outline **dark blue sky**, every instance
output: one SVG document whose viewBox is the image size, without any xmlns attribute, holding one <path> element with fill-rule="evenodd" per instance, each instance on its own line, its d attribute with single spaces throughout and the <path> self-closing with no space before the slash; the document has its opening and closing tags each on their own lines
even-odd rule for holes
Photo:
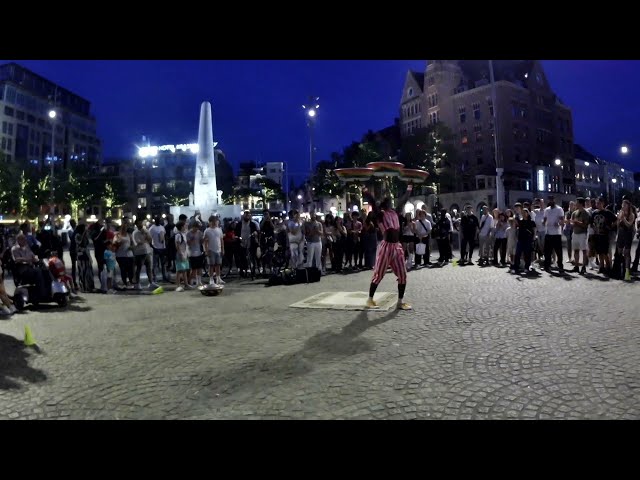
<svg viewBox="0 0 640 480">
<path fill-rule="evenodd" d="M 396 114 L 407 69 L 424 70 L 425 60 L 332 61 L 57 61 L 15 60 L 20 64 L 90 100 L 98 122 L 98 132 L 104 143 L 104 158 L 131 156 L 142 135 L 149 135 L 156 144 L 196 142 L 200 101 L 209 100 L 213 105 L 214 136 L 235 168 L 242 161 L 289 161 L 291 172 L 300 172 L 300 178 L 308 169 L 308 132 L 301 106 L 311 94 L 319 96 L 321 105 L 316 130 L 317 160 L 328 158 L 330 153 L 360 138 L 369 129 L 376 130 L 391 125 Z M 640 157 L 640 147 L 636 115 L 640 110 L 640 61 L 542 61 L 553 90 L 573 109 L 575 141 L 605 159 L 621 161 L 618 146 L 625 142 L 632 148 L 632 154 L 621 162 L 627 168 L 639 170 L 634 159 Z"/>
</svg>

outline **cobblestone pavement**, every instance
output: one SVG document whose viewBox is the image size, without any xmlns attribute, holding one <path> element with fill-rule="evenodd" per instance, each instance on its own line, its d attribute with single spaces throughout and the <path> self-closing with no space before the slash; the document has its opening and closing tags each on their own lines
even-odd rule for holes
<svg viewBox="0 0 640 480">
<path fill-rule="evenodd" d="M 594 275 L 557 277 L 545 273 L 532 279 L 508 274 L 503 268 L 448 267 L 410 272 L 406 298 L 414 304 L 414 312 L 365 312 L 288 309 L 289 304 L 322 291 L 367 291 L 371 272 L 327 276 L 318 284 L 266 288 L 260 281 L 234 281 L 220 297 L 205 297 L 196 291 L 151 296 L 86 294 L 65 312 L 53 307 L 0 320 L 0 419 L 571 419 L 640 419 L 640 320 L 637 282 L 628 284 Z M 22 345 L 25 324 L 29 325 L 41 349 L 40 353 Z M 395 278 L 389 273 L 378 290 L 395 291 Z"/>
</svg>

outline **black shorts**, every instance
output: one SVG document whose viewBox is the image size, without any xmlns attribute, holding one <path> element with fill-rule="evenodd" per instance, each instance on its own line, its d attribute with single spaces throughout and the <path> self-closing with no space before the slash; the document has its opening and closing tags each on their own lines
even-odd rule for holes
<svg viewBox="0 0 640 480">
<path fill-rule="evenodd" d="M 204 264 L 204 256 L 200 255 L 202 256 L 194 257 L 189 257 L 189 264 L 191 269 L 199 269 L 203 268 Z"/>
<path fill-rule="evenodd" d="M 594 243 L 595 250 L 596 254 L 609 254 L 609 235 L 593 235 Z"/>
<path fill-rule="evenodd" d="M 403 235 L 402 238 L 402 242 L 405 243 L 416 243 L 417 239 L 417 237 L 415 236 L 407 235 Z"/>
</svg>

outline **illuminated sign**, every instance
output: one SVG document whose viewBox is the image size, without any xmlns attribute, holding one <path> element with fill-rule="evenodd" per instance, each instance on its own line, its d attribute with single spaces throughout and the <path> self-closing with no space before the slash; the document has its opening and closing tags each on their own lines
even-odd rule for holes
<svg viewBox="0 0 640 480">
<path fill-rule="evenodd" d="M 174 154 L 177 151 L 182 151 L 186 152 L 189 151 L 194 154 L 197 154 L 199 150 L 199 144 L 178 144 L 176 145 L 148 146 L 138 148 L 138 154 L 141 158 L 152 157 L 157 156 L 159 151 L 169 151 Z M 217 146 L 218 142 L 213 143 L 214 148 Z"/>
</svg>

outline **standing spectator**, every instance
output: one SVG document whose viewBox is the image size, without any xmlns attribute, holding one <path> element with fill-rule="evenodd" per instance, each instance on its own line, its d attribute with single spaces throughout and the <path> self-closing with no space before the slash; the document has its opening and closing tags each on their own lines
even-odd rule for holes
<svg viewBox="0 0 640 480">
<path fill-rule="evenodd" d="M 288 233 L 288 240 L 290 248 L 290 265 L 294 270 L 301 267 L 303 260 L 304 238 L 302 230 L 302 225 L 300 219 L 300 215 L 298 211 L 294 209 L 289 212 L 289 220 L 287 225 Z"/>
<path fill-rule="evenodd" d="M 531 219 L 529 210 L 525 208 L 522 211 L 523 218 L 518 221 L 518 231 L 517 229 L 518 238 L 515 256 L 515 260 L 510 270 L 515 273 L 519 273 L 520 269 L 520 265 L 521 255 L 524 254 L 525 272 L 529 272 L 531 261 L 531 254 L 535 237 L 536 223 Z M 511 225 L 510 228 L 514 228 L 515 219 L 511 218 L 510 221 Z"/>
<path fill-rule="evenodd" d="M 111 222 L 111 218 L 106 218 L 103 226 L 99 221 L 96 225 L 98 229 L 97 234 L 93 237 L 94 251 L 96 258 L 99 274 L 103 269 L 105 264 L 104 261 L 104 253 L 106 249 L 106 240 L 113 240 L 114 234 Z"/>
<path fill-rule="evenodd" d="M 594 235 L 593 234 L 595 251 L 599 258 L 600 268 L 598 273 L 610 273 L 611 267 L 611 259 L 609 255 L 609 232 L 615 228 L 616 216 L 609 210 L 605 209 L 605 198 L 599 197 L 596 204 L 597 209 L 592 212 L 590 223 L 593 227 Z"/>
<path fill-rule="evenodd" d="M 69 252 L 71 263 L 72 275 L 72 279 L 73 289 L 76 290 L 78 289 L 77 276 L 77 247 L 75 239 L 75 232 L 77 224 L 75 219 L 71 219 L 69 223 L 71 228 L 69 235 Z"/>
<path fill-rule="evenodd" d="M 198 221 L 192 220 L 189 232 L 187 232 L 186 237 L 189 259 L 189 263 L 191 271 L 191 276 L 189 280 L 190 286 L 195 279 L 197 288 L 203 287 L 201 277 L 204 261 L 202 247 L 202 243 L 203 235 Z"/>
<path fill-rule="evenodd" d="M 89 234 L 85 224 L 79 224 L 75 230 L 75 239 L 78 257 L 78 270 L 80 287 L 82 292 L 93 292 L 95 286 L 94 279 L 94 275 L 91 258 L 89 251 Z"/>
<path fill-rule="evenodd" d="M 107 293 L 114 293 L 115 281 L 116 260 L 115 253 L 115 247 L 112 240 L 105 240 L 105 250 L 103 256 L 107 275 Z"/>
<path fill-rule="evenodd" d="M 508 226 L 506 230 L 507 245 L 506 249 L 506 253 L 508 260 L 511 265 L 515 265 L 515 260 L 516 248 L 518 236 L 517 221 L 515 217 L 508 217 Z M 527 213 L 529 210 L 527 207 Z"/>
<path fill-rule="evenodd" d="M 176 271 L 176 283 L 177 285 L 176 292 L 182 292 L 186 289 L 190 289 L 189 274 L 190 267 L 187 249 L 187 243 L 186 236 L 187 228 L 185 220 L 180 220 L 175 227 L 177 232 L 174 236 L 174 240 L 176 247 L 176 255 L 175 259 Z M 184 288 L 182 285 L 184 282 Z"/>
<path fill-rule="evenodd" d="M 447 213 L 445 209 L 440 209 L 440 216 L 436 224 L 438 251 L 439 249 L 439 257 L 438 261 L 440 267 L 444 266 L 448 262 L 451 257 L 449 236 L 451 223 L 447 217 Z"/>
<path fill-rule="evenodd" d="M 500 263 L 503 268 L 506 264 L 507 236 L 507 229 L 509 225 L 505 213 L 499 213 L 497 221 L 494 228 L 494 239 L 493 264 L 497 266 L 498 264 L 498 251 L 500 254 Z"/>
<path fill-rule="evenodd" d="M 578 272 L 579 270 L 581 274 L 586 274 L 586 266 L 588 262 L 587 237 L 587 230 L 590 220 L 590 216 L 585 207 L 585 198 L 577 198 L 577 207 L 571 214 L 570 220 L 572 229 L 571 241 L 574 252 L 574 267 L 573 272 Z M 583 251 L 583 260 L 582 267 L 580 270 L 580 251 Z"/>
<path fill-rule="evenodd" d="M 306 267 L 309 268 L 315 265 L 316 268 L 321 269 L 322 238 L 323 234 L 323 227 L 321 222 L 317 219 L 316 214 L 312 212 L 310 216 L 310 220 L 305 224 L 306 228 L 307 248 L 307 260 Z"/>
<path fill-rule="evenodd" d="M 468 264 L 473 265 L 472 259 L 475 243 L 479 228 L 479 222 L 477 217 L 473 213 L 471 205 L 466 205 L 464 214 L 461 219 L 460 224 L 462 238 L 461 241 L 461 265 L 467 264 L 467 247 L 468 249 Z"/>
<path fill-rule="evenodd" d="M 537 248 L 536 253 L 538 256 L 539 264 L 543 265 L 542 259 L 545 251 L 545 242 L 546 230 L 544 224 L 544 202 L 542 198 L 534 200 L 534 209 L 532 217 L 536 224 Z"/>
<path fill-rule="evenodd" d="M 113 241 L 116 249 L 116 259 L 120 269 L 122 281 L 125 288 L 133 287 L 134 271 L 134 267 L 133 240 L 131 234 L 128 232 L 129 226 L 127 222 L 123 221 L 118 232 L 115 236 Z"/>
<path fill-rule="evenodd" d="M 572 242 L 573 226 L 570 220 L 574 211 L 576 210 L 576 201 L 569 201 L 569 209 L 565 215 L 565 224 L 563 229 L 563 233 L 567 240 L 568 263 L 579 264 L 579 259 L 572 259 Z"/>
<path fill-rule="evenodd" d="M 401 238 L 406 264 L 406 270 L 409 271 L 413 266 L 415 258 L 415 245 L 416 239 L 415 226 L 410 212 L 406 212 L 401 222 L 402 234 Z"/>
<path fill-rule="evenodd" d="M 426 219 L 426 212 L 423 210 L 418 210 L 417 215 L 417 220 L 415 223 L 415 229 L 417 240 L 416 249 L 415 264 L 416 268 L 420 268 L 422 265 L 426 266 L 430 266 L 430 236 L 432 228 L 431 222 Z"/>
<path fill-rule="evenodd" d="M 345 243 L 346 243 L 347 231 L 343 223 L 343 217 L 335 217 L 334 238 L 332 269 L 337 273 L 341 273 L 343 270 Z"/>
<path fill-rule="evenodd" d="M 158 287 L 155 281 L 152 265 L 152 238 L 147 229 L 143 225 L 143 219 L 139 218 L 135 222 L 136 229 L 133 234 L 134 246 L 135 273 L 134 280 L 134 287 L 137 291 L 141 289 L 140 282 L 140 278 L 143 264 L 144 264 L 149 283 L 149 287 L 154 289 Z"/>
<path fill-rule="evenodd" d="M 157 280 L 157 271 L 159 267 L 162 274 L 162 278 L 164 282 L 169 282 L 166 259 L 167 254 L 166 231 L 165 227 L 161 225 L 161 221 L 160 217 L 156 217 L 154 221 L 155 224 L 149 229 L 150 236 L 151 234 L 153 254 L 153 275 Z"/>
<path fill-rule="evenodd" d="M 211 216 L 209 219 L 209 226 L 204 233 L 204 247 L 208 258 L 210 279 L 209 280 L 210 285 L 222 284 L 226 283 L 222 280 L 220 271 L 222 263 L 222 258 L 225 254 L 222 230 L 219 225 L 219 219 L 215 216 Z"/>
<path fill-rule="evenodd" d="M 378 231 L 375 220 L 375 215 L 373 211 L 370 211 L 365 218 L 362 233 L 362 249 L 364 253 L 364 268 L 367 270 L 371 270 L 375 265 L 375 261 L 377 250 L 377 231 Z"/>
<path fill-rule="evenodd" d="M 490 212 L 488 206 L 484 206 L 482 210 L 483 214 L 480 219 L 479 234 L 479 266 L 488 265 L 489 261 L 490 245 L 490 233 L 493 226 L 493 217 Z"/>
<path fill-rule="evenodd" d="M 170 272 L 175 272 L 175 265 L 176 245 L 173 237 L 175 234 L 175 230 L 174 217 L 170 213 L 167 217 L 167 222 L 165 226 L 165 237 L 167 260 L 167 277 L 170 278 Z"/>
<path fill-rule="evenodd" d="M 634 228 L 636 217 L 632 209 L 631 203 L 625 199 L 622 203 L 622 207 L 617 217 L 618 226 L 617 241 L 617 252 L 619 255 L 623 255 L 625 272 L 624 279 L 626 281 L 631 281 L 631 273 L 630 269 L 631 263 L 631 256 L 630 251 L 634 233 Z"/>
<path fill-rule="evenodd" d="M 552 251 L 556 254 L 559 273 L 564 274 L 562 250 L 562 241 L 561 234 L 564 221 L 564 211 L 560 206 L 556 205 L 554 196 L 548 196 L 548 207 L 544 210 L 543 219 L 543 223 L 546 228 L 544 244 L 544 267 L 545 271 L 550 272 Z"/>
</svg>

